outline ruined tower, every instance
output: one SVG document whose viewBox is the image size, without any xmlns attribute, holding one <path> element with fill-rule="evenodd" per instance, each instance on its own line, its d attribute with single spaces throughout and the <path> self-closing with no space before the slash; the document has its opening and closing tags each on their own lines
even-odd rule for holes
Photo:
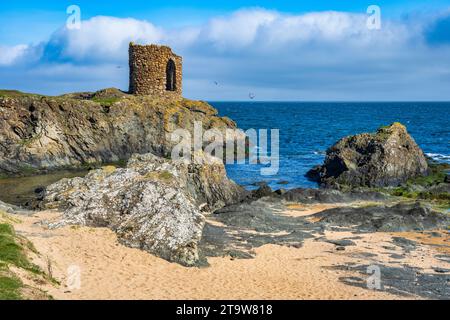
<svg viewBox="0 0 450 320">
<path fill-rule="evenodd" d="M 182 58 L 172 52 L 171 48 L 166 46 L 152 45 L 138 45 L 130 42 L 129 51 L 129 58 L 130 76 L 129 93 L 137 95 L 149 95 L 166 98 L 181 99 L 182 95 Z"/>
</svg>

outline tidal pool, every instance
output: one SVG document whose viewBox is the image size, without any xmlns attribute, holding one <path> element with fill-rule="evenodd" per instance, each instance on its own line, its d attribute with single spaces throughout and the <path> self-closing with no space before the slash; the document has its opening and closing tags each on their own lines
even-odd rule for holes
<svg viewBox="0 0 450 320">
<path fill-rule="evenodd" d="M 19 206 L 26 206 L 29 201 L 35 198 L 36 194 L 35 193 L 36 188 L 45 187 L 64 178 L 83 177 L 89 172 L 86 170 L 79 171 L 69 170 L 59 171 L 45 174 L 26 177 L 22 177 L 6 178 L 0 179 L 0 200 L 7 203 Z"/>
</svg>

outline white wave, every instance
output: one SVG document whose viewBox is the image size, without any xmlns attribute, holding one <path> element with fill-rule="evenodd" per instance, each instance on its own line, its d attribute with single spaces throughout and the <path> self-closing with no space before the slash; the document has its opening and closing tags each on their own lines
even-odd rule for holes
<svg viewBox="0 0 450 320">
<path fill-rule="evenodd" d="M 437 153 L 426 153 L 426 155 L 434 160 L 439 161 L 441 161 L 450 162 L 450 155 L 446 155 Z"/>
</svg>

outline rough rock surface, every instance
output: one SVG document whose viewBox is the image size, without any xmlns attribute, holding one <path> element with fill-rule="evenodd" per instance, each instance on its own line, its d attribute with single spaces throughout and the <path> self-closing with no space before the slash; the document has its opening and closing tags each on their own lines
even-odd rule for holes
<svg viewBox="0 0 450 320">
<path fill-rule="evenodd" d="M 116 89 L 106 89 L 95 93 L 77 93 L 56 97 L 41 96 L 11 91 L 0 91 L 0 174 L 26 175 L 46 170 L 81 166 L 85 164 L 114 162 L 128 159 L 135 153 L 144 154 L 149 152 L 162 156 L 168 156 L 176 142 L 171 142 L 170 133 L 179 128 L 186 129 L 192 133 L 195 121 L 201 121 L 204 130 L 212 128 L 223 130 L 236 127 L 234 122 L 229 119 L 217 116 L 217 111 L 207 103 L 198 101 L 157 99 L 151 96 L 135 96 L 126 94 Z"/>
<path fill-rule="evenodd" d="M 298 188 L 289 190 L 280 195 L 281 198 L 291 202 L 308 203 L 344 203 L 356 201 L 381 201 L 386 200 L 390 197 L 383 193 L 371 190 L 353 190 L 345 192 L 332 189 L 320 189 Z"/>
<path fill-rule="evenodd" d="M 197 246 L 202 234 L 204 218 L 200 210 L 218 208 L 226 204 L 237 201 L 246 194 L 244 190 L 226 177 L 224 166 L 220 160 L 200 153 L 192 163 L 169 160 L 149 154 L 132 156 L 126 168 L 117 168 L 109 166 L 91 172 L 83 178 L 64 179 L 50 186 L 46 190 L 42 206 L 48 208 L 59 208 L 64 210 L 62 220 L 50 226 L 55 227 L 72 224 L 109 228 L 116 232 L 120 241 L 126 245 L 146 250 L 168 260 L 190 266 L 195 264 L 199 259 Z"/>
<path fill-rule="evenodd" d="M 181 99 L 182 93 L 182 58 L 172 52 L 171 48 L 166 46 L 150 45 L 138 45 L 130 42 L 129 51 L 130 83 L 129 92 L 133 94 L 142 95 L 149 95 Z M 174 71 L 174 86 L 173 91 L 169 90 L 166 85 L 167 71 L 169 61 L 173 61 Z"/>
<path fill-rule="evenodd" d="M 19 207 L 5 203 L 1 201 L 0 202 L 0 213 L 5 212 L 5 213 L 18 214 L 22 214 L 26 215 L 28 214 L 32 214 L 32 211 L 25 210 Z"/>
<path fill-rule="evenodd" d="M 323 165 L 310 170 L 306 176 L 318 182 L 323 186 L 339 188 L 343 186 L 360 187 L 375 187 L 396 186 L 411 178 L 428 174 L 427 161 L 422 151 L 401 123 L 394 123 L 389 126 L 380 128 L 376 133 L 365 133 L 343 138 L 327 150 L 326 158 Z"/>
<path fill-rule="evenodd" d="M 315 218 L 320 219 L 320 223 L 329 226 L 348 227 L 352 229 L 367 232 L 381 231 L 386 232 L 418 231 L 440 229 L 446 229 L 450 224 L 450 217 L 442 213 L 435 211 L 423 204 L 418 203 L 402 203 L 392 206 L 372 206 L 355 208 L 349 207 L 345 207 L 330 209 L 326 210 L 314 215 Z"/>
</svg>

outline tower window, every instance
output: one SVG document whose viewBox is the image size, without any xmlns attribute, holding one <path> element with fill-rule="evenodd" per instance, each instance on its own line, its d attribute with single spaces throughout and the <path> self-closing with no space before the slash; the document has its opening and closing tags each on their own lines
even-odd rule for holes
<svg viewBox="0 0 450 320">
<path fill-rule="evenodd" d="M 169 91 L 175 91 L 176 89 L 176 67 L 174 61 L 171 59 L 169 59 L 169 60 L 166 67 L 166 90 Z"/>
</svg>

